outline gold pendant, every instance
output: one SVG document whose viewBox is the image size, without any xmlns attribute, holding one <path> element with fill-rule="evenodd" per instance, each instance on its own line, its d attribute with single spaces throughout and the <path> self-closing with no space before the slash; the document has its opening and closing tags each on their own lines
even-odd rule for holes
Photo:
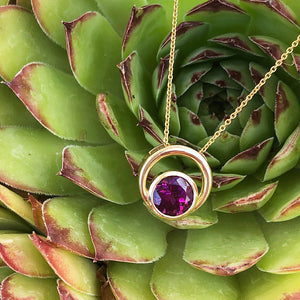
<svg viewBox="0 0 300 300">
<path fill-rule="evenodd" d="M 212 175 L 210 167 L 203 155 L 191 148 L 179 145 L 172 145 L 164 147 L 160 146 L 151 151 L 149 157 L 148 157 L 140 170 L 139 179 L 139 186 L 142 197 L 149 209 L 155 214 L 161 218 L 169 220 L 174 220 L 183 218 L 196 210 L 206 201 L 210 193 L 212 185 Z M 169 156 L 183 156 L 192 159 L 202 172 L 202 185 L 200 193 L 198 191 L 197 185 L 191 177 L 181 172 L 175 171 L 169 171 L 160 175 L 153 181 L 147 190 L 147 178 L 153 166 L 162 159 Z"/>
</svg>

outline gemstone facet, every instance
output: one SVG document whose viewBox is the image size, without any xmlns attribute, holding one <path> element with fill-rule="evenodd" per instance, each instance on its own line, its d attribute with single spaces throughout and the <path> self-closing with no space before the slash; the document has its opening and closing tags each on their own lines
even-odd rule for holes
<svg viewBox="0 0 300 300">
<path fill-rule="evenodd" d="M 183 214 L 193 205 L 194 197 L 194 193 L 193 189 L 191 185 L 185 178 L 178 176 L 166 176 L 156 184 L 153 195 L 153 202 L 158 211 L 165 215 L 170 216 L 179 216 Z"/>
</svg>

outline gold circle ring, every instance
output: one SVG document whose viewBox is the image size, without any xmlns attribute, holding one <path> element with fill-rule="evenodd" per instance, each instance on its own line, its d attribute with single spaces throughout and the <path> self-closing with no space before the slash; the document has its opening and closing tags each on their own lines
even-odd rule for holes
<svg viewBox="0 0 300 300">
<path fill-rule="evenodd" d="M 168 156 L 181 156 L 189 158 L 194 161 L 197 166 L 198 166 L 202 173 L 202 183 L 201 190 L 192 206 L 192 209 L 189 209 L 188 213 L 194 211 L 200 207 L 204 203 L 208 197 L 210 193 L 212 185 L 212 175 L 210 167 L 206 160 L 204 156 L 192 148 L 180 145 L 172 145 L 165 147 L 160 147 L 152 153 L 148 157 L 140 170 L 139 179 L 139 186 L 142 197 L 146 204 L 150 207 L 153 212 L 161 217 L 168 218 L 168 217 L 158 213 L 154 207 L 149 194 L 149 190 L 147 187 L 147 179 L 150 171 L 154 165 L 162 159 Z M 187 214 L 186 214 L 175 217 L 169 217 L 169 219 L 178 219 L 183 217 Z"/>
</svg>

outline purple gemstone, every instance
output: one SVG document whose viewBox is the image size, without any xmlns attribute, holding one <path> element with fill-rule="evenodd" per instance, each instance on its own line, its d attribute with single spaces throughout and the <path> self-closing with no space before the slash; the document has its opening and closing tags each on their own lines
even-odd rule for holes
<svg viewBox="0 0 300 300">
<path fill-rule="evenodd" d="M 169 176 L 164 178 L 156 185 L 153 196 L 153 200 L 154 204 L 159 211 L 165 215 L 170 216 L 179 216 L 186 212 L 190 208 L 193 203 L 193 199 L 194 195 L 192 187 L 189 182 L 185 179 L 179 176 Z"/>
</svg>

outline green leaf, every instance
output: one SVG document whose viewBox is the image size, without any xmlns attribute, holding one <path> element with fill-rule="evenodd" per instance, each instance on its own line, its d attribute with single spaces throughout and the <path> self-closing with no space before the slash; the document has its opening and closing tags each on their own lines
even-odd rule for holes
<svg viewBox="0 0 300 300">
<path fill-rule="evenodd" d="M 239 214 L 233 215 L 223 214 L 219 214 L 219 220 L 217 224 L 204 230 L 189 230 L 183 259 L 193 266 L 202 270 L 213 274 L 226 276 L 233 275 L 251 267 L 268 251 L 268 245 L 253 215 L 249 214 Z"/>
<path fill-rule="evenodd" d="M 10 190 L 4 186 L 0 184 L 0 200 L 4 206 L 8 208 L 27 222 L 32 225 L 35 226 L 31 204 L 25 200 L 19 195 Z"/>
<path fill-rule="evenodd" d="M 50 300 L 48 299 L 55 300 L 59 300 L 59 296 L 57 290 L 56 279 L 52 279 L 32 278 L 19 274 L 15 273 L 8 277 L 2 282 L 1 293 L 2 299 L 29 299 Z"/>
<path fill-rule="evenodd" d="M 168 33 L 169 29 L 164 9 L 159 5 L 150 5 L 139 8 L 133 7 L 127 27 L 123 37 L 122 54 L 123 60 L 134 51 L 138 53 L 144 66 L 150 73 L 154 71 L 156 60 L 156 54 L 160 44 L 166 34 Z"/>
<path fill-rule="evenodd" d="M 157 299 L 174 300 L 193 300 L 198 299 L 213 300 L 218 299 L 227 300 L 235 300 L 239 299 L 239 288 L 235 277 L 223 277 L 214 275 L 200 271 L 192 267 L 183 260 L 182 257 L 186 234 L 182 231 L 175 231 L 169 234 L 168 243 L 168 250 L 166 255 L 156 263 L 153 274 L 151 284 L 152 290 Z M 184 285 L 182 283 L 184 279 Z"/>
<path fill-rule="evenodd" d="M 201 207 L 194 212 L 187 216 L 181 219 L 165 221 L 168 224 L 176 228 L 185 229 L 200 229 L 208 227 L 213 225 L 218 222 L 217 213 L 212 210 L 212 206 L 210 201 L 206 201 Z"/>
<path fill-rule="evenodd" d="M 57 288 L 60 296 L 60 300 L 84 300 L 98 300 L 101 298 L 98 296 L 93 296 L 82 293 L 74 289 L 70 286 L 65 283 L 61 280 L 58 280 L 57 283 Z"/>
<path fill-rule="evenodd" d="M 88 226 L 88 216 L 93 207 L 97 207 L 103 203 L 100 199 L 89 196 L 87 197 L 59 197 L 47 200 L 43 205 L 43 217 L 47 231 L 47 235 L 53 243 L 60 245 L 74 253 L 87 257 L 93 258 L 95 253 L 93 245 L 90 236 Z"/>
<path fill-rule="evenodd" d="M 241 288 L 241 299 L 246 300 L 267 300 L 298 299 L 300 290 L 299 287 L 300 273 L 285 275 L 275 275 L 260 271 L 253 267 L 251 269 L 241 273 L 238 276 Z"/>
<path fill-rule="evenodd" d="M 120 82 L 116 65 L 121 59 L 120 48 L 121 50 L 121 40 L 106 19 L 97 12 L 88 12 L 74 21 L 69 23 L 64 22 L 66 33 L 67 48 L 70 64 L 75 77 L 81 85 L 93 94 L 109 92 L 113 93 L 118 96 L 121 95 Z"/>
<path fill-rule="evenodd" d="M 245 150 L 266 139 L 274 136 L 274 131 L 273 127 L 274 121 L 274 117 L 272 112 L 265 104 L 253 111 L 246 125 L 243 130 L 240 140 L 240 144 L 241 150 Z"/>
<path fill-rule="evenodd" d="M 44 64 L 38 63 L 33 63 L 25 66 L 8 85 L 21 100 L 28 109 L 41 124 L 54 134 L 64 139 L 88 142 L 93 143 L 109 143 L 111 140 L 104 129 L 99 122 L 97 115 L 95 111 L 94 97 L 80 87 L 72 76 L 61 71 Z"/>
<path fill-rule="evenodd" d="M 114 1 L 96 0 L 96 2 L 104 16 L 105 16 L 112 25 L 112 26 L 120 36 L 123 36 L 127 23 L 129 19 L 132 8 L 135 6 L 139 7 L 147 4 L 147 0 L 129 0 L 118 2 Z"/>
<path fill-rule="evenodd" d="M 270 138 L 238 154 L 234 157 L 228 161 L 226 163 L 221 170 L 223 172 L 230 173 L 251 174 L 255 172 L 265 161 L 271 149 L 273 142 L 273 138 Z"/>
<path fill-rule="evenodd" d="M 253 81 L 251 75 L 249 71 L 249 67 L 248 63 L 244 60 L 233 58 L 235 59 L 230 59 L 223 61 L 220 63 L 221 67 L 225 70 L 229 77 L 239 84 L 245 89 L 248 91 L 252 90 L 254 86 Z"/>
<path fill-rule="evenodd" d="M 185 58 L 192 52 L 202 46 L 203 46 L 203 41 L 206 41 L 209 30 L 209 25 L 205 23 L 201 22 L 195 22 L 183 22 L 178 24 L 176 31 L 176 45 L 177 53 L 175 61 L 175 65 L 180 65 Z M 163 57 L 167 58 L 170 52 L 171 35 L 169 33 L 166 38 L 162 42 L 157 54 L 157 60 Z M 185 4 L 185 2 L 181 2 L 178 9 L 180 11 Z M 167 24 L 169 24 L 169 31 L 171 31 L 171 22 Z M 200 73 L 202 72 L 202 68 L 198 65 Z M 173 8 L 172 6 L 171 11 L 172 13 Z M 167 14 L 171 12 L 168 10 Z M 190 0 L 189 3 L 192 1 L 196 0 Z M 178 82 L 177 80 L 176 86 Z"/>
<path fill-rule="evenodd" d="M 219 47 L 204 46 L 200 46 L 185 57 L 182 63 L 183 66 L 186 66 L 194 64 L 217 61 L 233 56 L 234 54 L 232 51 Z"/>
<path fill-rule="evenodd" d="M 111 94 L 107 93 L 108 94 L 100 94 L 97 96 L 96 105 L 99 118 L 102 124 L 105 128 L 109 134 L 117 143 L 121 145 L 125 148 L 129 150 L 135 151 L 148 148 L 149 146 L 145 139 L 142 129 L 137 126 L 138 121 L 126 105 L 123 99 L 117 98 Z"/>
<path fill-rule="evenodd" d="M 244 31 L 242 34 L 234 32 L 235 33 L 227 33 L 211 38 L 210 41 L 229 48 L 235 51 L 237 51 L 242 52 L 239 54 L 250 54 L 256 56 L 262 56 L 262 51 L 250 41 L 248 37 L 244 35 Z M 246 77 L 247 81 L 248 81 L 248 76 Z M 234 66 L 238 68 L 240 67 L 238 66 Z M 249 70 L 248 68 L 247 72 L 247 74 Z M 250 82 L 246 82 L 249 84 Z M 225 63 L 226 65 L 226 60 Z"/>
<path fill-rule="evenodd" d="M 21 102 L 6 85 L 0 83 L 0 108 L 1 106 L 0 115 L 0 127 L 7 126 L 14 126 L 35 127 L 39 127 L 39 124 L 26 109 Z"/>
<path fill-rule="evenodd" d="M 30 128 L 12 128 L 0 128 L 0 142 L 1 146 L 0 169 L 0 175 L 1 181 L 13 187 L 35 193 L 63 195 L 82 193 L 82 190 L 67 180 L 56 175 L 61 166 L 62 149 L 68 144 L 68 141 L 61 140 L 51 134 L 45 130 Z"/>
<path fill-rule="evenodd" d="M 159 145 L 163 143 L 163 139 L 164 135 L 163 134 L 163 130 L 156 120 L 154 120 L 150 114 L 144 108 L 140 107 L 139 109 L 139 113 L 140 121 L 137 126 L 141 126 L 143 128 L 146 140 L 154 147 Z"/>
<path fill-rule="evenodd" d="M 6 81 L 10 81 L 23 66 L 28 63 L 34 61 L 41 61 L 57 67 L 65 71 L 69 71 L 69 67 L 64 50 L 50 41 L 39 28 L 32 13 L 18 6 L 0 6 L 0 26 L 1 30 L 0 37 L 1 42 L 0 47 L 0 74 Z"/>
<path fill-rule="evenodd" d="M 93 264 L 91 260 L 84 258 L 57 247 L 49 241 L 44 238 L 40 237 L 33 233 L 30 237 L 32 241 L 35 246 L 41 253 L 57 275 L 66 283 L 75 289 L 81 292 L 91 295 L 100 295 L 100 283 L 96 276 L 97 265 Z"/>
<path fill-rule="evenodd" d="M 268 79 L 263 87 L 260 88 L 259 92 L 258 92 L 264 101 L 264 102 L 268 107 L 271 111 L 275 111 L 275 106 L 276 92 L 278 84 L 278 78 L 276 74 L 272 74 L 271 78 Z M 254 62 L 250 62 L 249 65 L 252 78 L 255 84 L 258 84 L 259 82 L 269 70 L 260 64 Z"/>
<path fill-rule="evenodd" d="M 234 212 L 240 212 L 251 211 L 256 210 L 264 205 L 271 198 L 275 191 L 277 186 L 277 182 L 273 183 L 266 184 L 259 181 L 252 177 L 247 177 L 243 182 L 232 188 L 232 189 L 216 193 L 212 195 L 213 206 L 214 210 L 233 213 Z"/>
<path fill-rule="evenodd" d="M 39 278 L 55 277 L 55 274 L 42 256 L 32 243 L 27 234 L 2 234 L 0 237 L 0 251 L 1 257 L 6 264 L 12 269 L 19 273 L 32 277 L 41 277 Z"/>
<path fill-rule="evenodd" d="M 73 20 L 80 16 L 87 11 L 97 10 L 97 6 L 93 0 L 76 0 L 76 5 L 73 0 L 62 1 L 56 0 L 48 1 L 36 0 L 32 0 L 32 6 L 35 16 L 43 30 L 47 35 L 62 47 L 66 46 L 64 28 L 61 22 L 66 21 L 68 22 Z"/>
<path fill-rule="evenodd" d="M 3 230 L 14 230 L 22 232 L 31 232 L 32 230 L 32 228 L 22 219 L 10 211 L 5 209 L 5 208 L 0 207 L 0 229 Z"/>
<path fill-rule="evenodd" d="M 227 1 L 217 1 L 219 2 L 211 1 L 207 1 L 204 3 L 200 4 L 188 12 L 185 18 L 186 21 L 198 21 L 205 22 L 209 23 L 211 27 L 210 32 L 210 36 L 216 36 L 224 33 L 233 32 L 239 32 L 243 33 L 246 32 L 250 18 L 241 8 Z"/>
<path fill-rule="evenodd" d="M 153 268 L 153 264 L 133 264 L 114 262 L 109 262 L 108 269 L 108 279 L 111 287 L 114 293 L 119 299 L 142 300 L 156 300 L 150 288 L 149 284 L 151 279 Z"/>
<path fill-rule="evenodd" d="M 141 106 L 147 109 L 150 109 L 151 113 L 153 110 L 153 99 L 151 91 L 150 80 L 150 76 L 148 72 L 145 68 L 141 61 L 139 54 L 136 52 L 132 52 L 127 58 L 118 65 L 121 74 L 122 84 L 125 99 L 130 110 L 138 117 L 139 111 L 139 107 Z"/>
<path fill-rule="evenodd" d="M 6 266 L 1 266 L 0 269 L 0 282 L 2 282 L 5 278 L 14 273 L 14 271 L 8 267 Z"/>
<path fill-rule="evenodd" d="M 300 215 L 300 209 L 299 205 L 300 199 L 300 188 L 298 184 L 297 184 L 300 180 L 300 174 L 299 169 L 295 169 L 279 177 L 279 184 L 277 188 L 275 193 L 265 206 L 260 209 L 260 212 L 265 219 L 269 222 L 279 222 L 287 220 L 292 219 Z"/>
<path fill-rule="evenodd" d="M 166 234 L 170 227 L 153 217 L 142 204 L 133 204 L 129 206 L 123 206 L 112 204 L 107 204 L 94 209 L 90 215 L 89 222 L 89 226 L 92 238 L 96 251 L 96 255 L 95 260 L 107 260 L 131 262 L 140 263 L 149 263 L 157 260 L 165 254 L 166 248 Z"/>
<path fill-rule="evenodd" d="M 284 144 L 281 149 L 274 157 L 269 164 L 267 168 L 264 177 L 264 181 L 269 180 L 277 177 L 292 169 L 297 165 L 300 155 L 300 126 L 298 126 L 292 134 L 288 138 Z"/>
<path fill-rule="evenodd" d="M 137 179 L 133 177 L 129 166 L 125 158 L 124 150 L 118 144 L 113 144 L 109 145 L 96 147 L 90 147 L 72 146 L 64 148 L 63 157 L 63 166 L 60 175 L 64 176 L 85 189 L 99 197 L 104 198 L 112 202 L 123 204 L 135 202 L 139 199 L 140 195 L 139 195 Z"/>
<path fill-rule="evenodd" d="M 274 223 L 267 223 L 263 221 L 261 223 L 261 227 L 263 231 L 265 237 L 268 243 L 270 248 L 268 252 L 257 265 L 259 269 L 266 272 L 282 274 L 288 273 L 299 272 L 300 268 L 300 250 L 299 252 L 300 244 L 300 218 L 298 218 L 284 222 Z"/>
<path fill-rule="evenodd" d="M 178 113 L 179 111 L 179 116 L 181 127 L 180 133 L 180 137 L 189 141 L 194 144 L 196 144 L 200 142 L 203 138 L 207 137 L 207 133 L 198 116 L 194 113 L 188 109 L 184 107 L 180 107 Z"/>
<path fill-rule="evenodd" d="M 276 97 L 275 108 L 275 129 L 276 135 L 280 143 L 283 143 L 293 131 L 298 124 L 300 120 L 300 107 L 298 98 L 294 92 L 290 89 L 288 85 L 285 84 L 281 81 L 278 82 Z"/>
<path fill-rule="evenodd" d="M 239 136 L 231 134 L 230 133 L 226 131 L 226 132 L 222 133 L 220 137 L 210 146 L 208 152 L 218 159 L 221 163 L 224 163 L 229 159 L 240 152 L 239 145 L 240 140 Z M 211 137 L 207 137 L 198 144 L 202 148 L 210 138 Z M 222 149 L 222 151 L 219 150 Z"/>
</svg>

